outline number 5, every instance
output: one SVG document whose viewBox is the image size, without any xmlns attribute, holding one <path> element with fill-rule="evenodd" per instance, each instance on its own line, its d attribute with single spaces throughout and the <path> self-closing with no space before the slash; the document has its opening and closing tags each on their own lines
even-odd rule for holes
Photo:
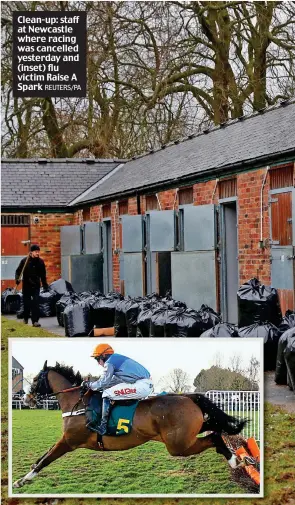
<svg viewBox="0 0 295 505">
<path fill-rule="evenodd" d="M 128 433 L 128 426 L 125 425 L 128 425 L 130 422 L 130 420 L 120 418 L 118 421 L 117 428 L 117 432 L 121 430 L 125 431 L 125 433 Z"/>
</svg>

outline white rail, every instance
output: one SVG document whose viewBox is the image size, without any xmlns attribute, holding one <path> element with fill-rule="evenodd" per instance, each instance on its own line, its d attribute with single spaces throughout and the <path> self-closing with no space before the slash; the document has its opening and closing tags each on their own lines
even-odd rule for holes
<svg viewBox="0 0 295 505">
<path fill-rule="evenodd" d="M 260 439 L 260 417 L 261 413 L 260 398 L 260 391 L 226 391 L 210 390 L 204 394 L 219 407 L 230 415 L 233 415 L 242 419 L 248 419 L 248 422 L 242 432 L 242 435 L 247 438 L 254 437 L 258 442 Z"/>
<path fill-rule="evenodd" d="M 60 408 L 57 400 L 43 400 L 38 403 L 38 408 L 41 409 L 39 408 L 46 410 L 59 410 Z M 24 406 L 22 400 L 12 400 L 12 408 L 19 409 L 21 410 Z"/>
</svg>

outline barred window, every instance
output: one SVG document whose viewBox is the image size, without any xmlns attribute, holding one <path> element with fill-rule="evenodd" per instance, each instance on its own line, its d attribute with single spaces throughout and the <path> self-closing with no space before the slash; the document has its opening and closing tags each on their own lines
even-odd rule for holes
<svg viewBox="0 0 295 505">
<path fill-rule="evenodd" d="M 157 210 L 158 208 L 158 201 L 156 195 L 147 195 L 146 198 L 146 210 Z"/>
<path fill-rule="evenodd" d="M 179 189 L 178 196 L 179 194 L 179 205 L 193 204 L 193 187 L 188 187 L 186 188 Z"/>
<path fill-rule="evenodd" d="M 26 226 L 30 225 L 30 215 L 20 215 L 6 214 L 2 214 L 1 217 L 1 226 Z"/>
<path fill-rule="evenodd" d="M 291 187 L 293 186 L 293 164 L 290 164 L 290 165 L 278 167 L 270 170 L 270 189 L 275 189 Z"/>
<path fill-rule="evenodd" d="M 220 180 L 218 184 L 219 188 L 219 199 L 223 199 L 237 196 L 237 182 L 236 178 L 232 178 L 230 179 Z"/>
</svg>

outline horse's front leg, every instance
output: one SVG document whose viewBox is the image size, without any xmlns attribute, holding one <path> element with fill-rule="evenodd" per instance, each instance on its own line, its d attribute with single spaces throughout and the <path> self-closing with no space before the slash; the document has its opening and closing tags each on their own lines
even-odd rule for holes
<svg viewBox="0 0 295 505">
<path fill-rule="evenodd" d="M 32 470 L 22 478 L 19 479 L 13 483 L 13 488 L 19 488 L 33 480 L 43 468 L 47 466 L 54 461 L 58 459 L 66 453 L 72 450 L 70 446 L 67 443 L 63 437 L 62 439 L 53 446 L 42 458 L 37 461 L 35 468 Z"/>
<path fill-rule="evenodd" d="M 51 451 L 56 444 L 54 444 L 54 445 L 49 448 L 51 449 L 49 449 L 40 457 L 38 459 L 35 463 L 31 465 L 31 470 L 34 470 L 37 466 L 38 463 Z"/>
</svg>

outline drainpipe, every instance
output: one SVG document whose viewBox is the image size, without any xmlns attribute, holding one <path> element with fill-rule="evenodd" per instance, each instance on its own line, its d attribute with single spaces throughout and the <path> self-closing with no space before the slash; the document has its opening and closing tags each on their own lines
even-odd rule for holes
<svg viewBox="0 0 295 505">
<path fill-rule="evenodd" d="M 115 205 L 114 222 L 114 241 L 115 243 L 114 254 L 119 254 L 119 249 L 117 247 L 117 224 L 118 206 L 118 202 L 117 200 Z M 119 223 L 119 218 L 118 220 L 118 225 Z"/>
<path fill-rule="evenodd" d="M 173 206 L 173 210 L 175 210 L 176 203 L 179 190 L 179 188 L 176 188 L 175 192 L 175 196 Z"/>
<path fill-rule="evenodd" d="M 219 180 L 217 177 L 214 189 L 211 200 L 212 205 L 213 204 L 216 191 Z"/>
<path fill-rule="evenodd" d="M 261 188 L 261 192 L 260 219 L 260 237 L 259 246 L 260 248 L 264 248 L 263 239 L 263 192 L 267 177 L 270 167 L 268 166 L 267 165 L 265 174 Z"/>
</svg>

